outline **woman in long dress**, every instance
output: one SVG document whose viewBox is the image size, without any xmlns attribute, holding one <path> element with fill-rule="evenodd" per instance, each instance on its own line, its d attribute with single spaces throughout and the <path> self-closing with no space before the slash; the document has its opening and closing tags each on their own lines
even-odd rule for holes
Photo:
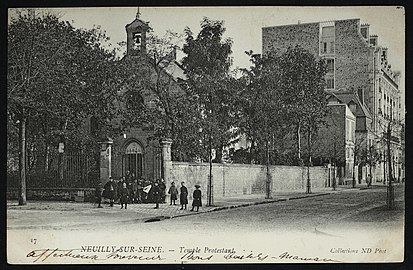
<svg viewBox="0 0 413 270">
<path fill-rule="evenodd" d="M 202 206 L 201 195 L 202 197 L 201 190 L 199 190 L 200 186 L 199 185 L 195 185 L 196 190 L 193 193 L 193 198 L 192 209 L 189 211 L 194 211 L 195 206 L 196 208 L 197 213 L 199 211 L 199 207 Z"/>
</svg>

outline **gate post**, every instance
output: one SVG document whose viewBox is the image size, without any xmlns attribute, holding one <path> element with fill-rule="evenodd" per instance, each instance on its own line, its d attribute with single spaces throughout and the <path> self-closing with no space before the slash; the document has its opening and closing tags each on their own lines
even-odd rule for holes
<svg viewBox="0 0 413 270">
<path fill-rule="evenodd" d="M 171 148 L 172 140 L 170 139 L 165 138 L 160 140 L 160 143 L 162 147 L 162 169 L 165 182 L 168 183 L 172 181 L 171 176 L 172 163 L 171 156 Z"/>
<path fill-rule="evenodd" d="M 104 184 L 108 181 L 110 176 L 111 176 L 111 152 L 112 148 L 113 140 L 109 138 L 107 138 L 107 140 L 103 142 L 100 142 L 101 146 L 100 151 L 100 181 L 103 185 Z"/>
</svg>

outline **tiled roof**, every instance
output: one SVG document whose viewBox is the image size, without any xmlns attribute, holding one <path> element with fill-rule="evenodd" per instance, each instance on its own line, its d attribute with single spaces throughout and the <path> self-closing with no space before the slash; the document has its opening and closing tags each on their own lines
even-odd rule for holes
<svg viewBox="0 0 413 270">
<path fill-rule="evenodd" d="M 366 117 L 371 118 L 371 115 L 369 111 L 365 105 L 361 103 L 361 102 L 357 94 L 352 90 L 338 89 L 340 90 L 331 90 L 325 91 L 330 95 L 336 97 L 339 101 L 348 105 L 351 101 L 355 102 L 357 106 L 357 108 L 356 112 L 352 112 L 354 113 L 356 117 Z"/>
</svg>

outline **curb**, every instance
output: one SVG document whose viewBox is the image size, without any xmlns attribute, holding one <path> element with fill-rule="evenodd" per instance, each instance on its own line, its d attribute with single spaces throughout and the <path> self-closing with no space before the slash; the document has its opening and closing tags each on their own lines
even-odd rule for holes
<svg viewBox="0 0 413 270">
<path fill-rule="evenodd" d="M 251 206 L 256 205 L 266 204 L 292 200 L 307 198 L 321 196 L 328 195 L 332 193 L 330 192 L 324 192 L 326 193 L 308 194 L 290 198 L 272 199 L 273 200 L 254 202 L 241 204 L 237 205 L 233 205 L 218 207 L 208 210 L 204 212 L 199 212 L 187 214 L 172 216 L 169 217 L 170 219 L 193 215 L 208 213 L 212 212 L 225 210 L 238 208 Z"/>
</svg>

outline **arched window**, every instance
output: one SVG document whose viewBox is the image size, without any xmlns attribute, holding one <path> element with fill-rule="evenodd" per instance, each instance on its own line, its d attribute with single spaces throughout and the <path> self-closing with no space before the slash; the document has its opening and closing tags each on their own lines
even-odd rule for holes
<svg viewBox="0 0 413 270">
<path fill-rule="evenodd" d="M 137 178 L 141 178 L 143 174 L 143 155 L 144 151 L 142 145 L 135 141 L 132 141 L 127 144 L 124 151 L 122 159 L 122 175 L 125 177 L 128 171 L 132 174 Z"/>
<path fill-rule="evenodd" d="M 126 92 L 126 105 L 127 109 L 138 109 L 143 107 L 144 105 L 144 100 L 141 94 L 137 91 L 130 91 Z"/>
</svg>

